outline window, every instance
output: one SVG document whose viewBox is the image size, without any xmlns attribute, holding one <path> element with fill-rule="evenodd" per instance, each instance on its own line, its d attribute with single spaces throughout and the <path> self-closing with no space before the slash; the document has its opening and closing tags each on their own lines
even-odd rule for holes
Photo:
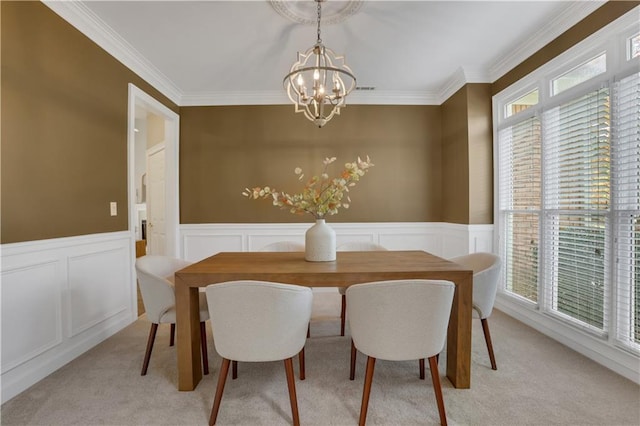
<svg viewBox="0 0 640 426">
<path fill-rule="evenodd" d="M 538 103 L 538 98 L 539 94 L 537 89 L 536 89 L 520 97 L 516 100 L 507 104 L 505 110 L 505 116 L 509 117 L 517 113 L 525 110 Z"/>
<path fill-rule="evenodd" d="M 543 191 L 544 207 L 545 276 L 547 280 L 546 303 L 553 313 L 558 314 L 599 331 L 605 331 L 605 259 L 608 253 L 605 237 L 605 231 L 609 217 L 610 177 L 609 90 L 605 88 L 593 91 L 544 112 L 543 118 L 544 128 L 545 187 Z"/>
<path fill-rule="evenodd" d="M 581 64 L 557 77 L 557 78 L 552 79 L 552 95 L 558 94 L 581 83 L 586 81 L 596 76 L 606 72 L 606 54 L 602 54 L 586 62 Z"/>
<path fill-rule="evenodd" d="M 640 353 L 640 72 L 627 64 L 640 58 L 640 35 L 632 25 L 609 33 L 605 48 L 601 39 L 591 49 L 591 58 L 576 65 L 575 59 L 560 56 L 495 97 L 496 112 L 497 194 L 497 227 L 500 254 L 504 261 L 502 294 L 517 303 L 584 332 L 609 345 Z M 590 52 L 583 49 L 579 53 L 582 57 Z"/>
<path fill-rule="evenodd" d="M 501 141 L 501 156 L 504 160 L 500 172 L 501 192 L 500 196 L 501 208 L 507 229 L 508 241 L 506 241 L 506 286 L 508 291 L 532 302 L 537 302 L 538 251 L 539 219 L 541 203 L 541 133 L 540 120 L 535 116 L 502 130 L 499 137 Z"/>
<path fill-rule="evenodd" d="M 618 312 L 617 337 L 622 344 L 640 349 L 640 73 L 635 73 L 615 83 L 613 111 L 614 121 L 614 139 L 618 142 L 614 145 L 613 156 L 614 162 L 613 184 L 618 189 L 614 203 L 615 234 L 616 281 L 618 283 L 616 304 Z"/>
<path fill-rule="evenodd" d="M 640 57 L 640 33 L 639 33 L 629 39 L 628 43 L 629 47 L 628 52 L 628 58 L 629 60 L 635 58 Z"/>
</svg>

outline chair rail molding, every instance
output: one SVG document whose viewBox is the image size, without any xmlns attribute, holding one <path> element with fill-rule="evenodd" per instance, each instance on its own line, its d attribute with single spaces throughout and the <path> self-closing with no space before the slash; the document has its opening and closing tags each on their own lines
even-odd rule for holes
<svg viewBox="0 0 640 426">
<path fill-rule="evenodd" d="M 2 404 L 131 323 L 137 319 L 136 288 L 133 273 L 133 234 L 127 231 L 1 245 L 1 290 L 2 331 L 1 376 Z"/>
</svg>

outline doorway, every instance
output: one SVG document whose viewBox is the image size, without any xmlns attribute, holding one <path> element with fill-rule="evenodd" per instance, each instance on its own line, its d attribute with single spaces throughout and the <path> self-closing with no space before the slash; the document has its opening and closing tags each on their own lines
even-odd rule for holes
<svg viewBox="0 0 640 426">
<path fill-rule="evenodd" d="M 144 234 L 146 243 L 146 253 L 153 255 L 165 255 L 166 225 L 165 215 L 166 211 L 164 192 L 166 187 L 165 172 L 166 161 L 165 156 L 165 144 L 163 139 L 160 143 L 156 144 L 151 147 L 147 145 L 146 156 L 145 185 L 146 183 L 145 197 L 146 217 L 144 230 Z"/>
<path fill-rule="evenodd" d="M 179 257 L 178 233 L 179 229 L 178 165 L 179 131 L 179 116 L 171 110 L 134 85 L 129 83 L 128 139 L 129 230 L 136 257 L 148 254 Z M 131 292 L 135 295 L 134 305 L 138 305 L 138 315 L 144 312 L 139 290 Z M 132 282 L 137 282 L 134 269 Z"/>
</svg>

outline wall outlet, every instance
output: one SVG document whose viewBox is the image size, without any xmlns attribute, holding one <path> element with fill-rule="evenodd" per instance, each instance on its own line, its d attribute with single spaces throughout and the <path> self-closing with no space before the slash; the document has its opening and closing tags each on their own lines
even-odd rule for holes
<svg viewBox="0 0 640 426">
<path fill-rule="evenodd" d="M 110 215 L 113 216 L 117 216 L 117 202 L 110 202 Z"/>
</svg>

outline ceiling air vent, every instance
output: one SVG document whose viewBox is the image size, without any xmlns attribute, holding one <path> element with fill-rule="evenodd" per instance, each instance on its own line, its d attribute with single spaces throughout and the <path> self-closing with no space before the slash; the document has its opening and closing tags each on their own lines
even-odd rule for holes
<svg viewBox="0 0 640 426">
<path fill-rule="evenodd" d="M 375 90 L 375 87 L 369 86 L 358 86 L 354 89 L 357 91 L 371 91 Z"/>
</svg>

